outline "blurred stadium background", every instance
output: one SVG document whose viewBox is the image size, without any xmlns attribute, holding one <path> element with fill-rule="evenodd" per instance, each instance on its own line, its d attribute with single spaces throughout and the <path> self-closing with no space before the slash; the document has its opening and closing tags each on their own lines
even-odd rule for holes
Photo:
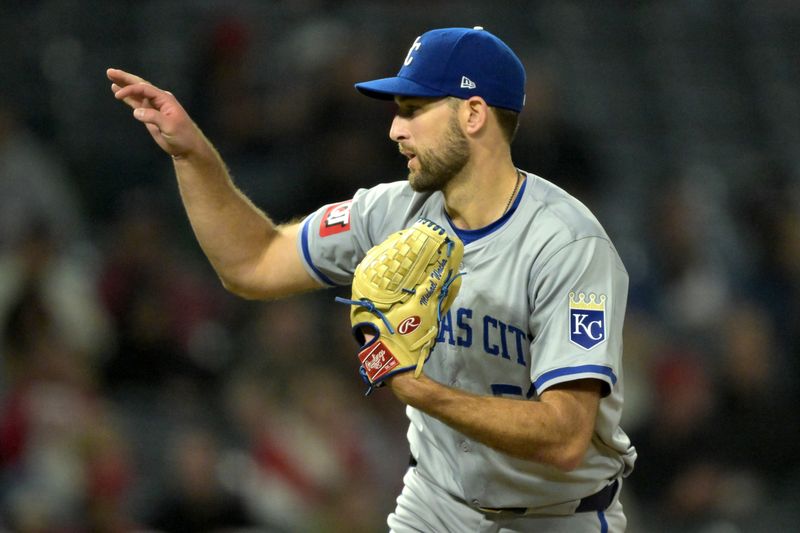
<svg viewBox="0 0 800 533">
<path fill-rule="evenodd" d="M 133 71 L 174 92 L 222 153 L 244 192 L 279 221 L 301 216 L 325 203 L 346 199 L 359 187 L 404 177 L 403 162 L 386 136 L 393 108 L 358 96 L 351 83 L 395 72 L 413 37 L 432 27 L 483 25 L 519 52 L 528 69 L 528 103 L 514 150 L 516 164 L 563 185 L 597 212 L 620 250 L 632 279 L 625 333 L 626 428 L 640 452 L 637 470 L 626 483 L 623 500 L 633 532 L 764 532 L 796 530 L 800 519 L 797 400 L 800 386 L 800 4 L 793 0 L 393 2 L 385 1 L 53 0 L 6 2 L 0 6 L 0 531 L 31 533 L 240 530 L 288 532 L 382 532 L 406 467 L 405 414 L 388 392 L 363 399 L 346 314 L 329 291 L 278 302 L 247 302 L 225 294 L 195 243 L 179 202 L 169 161 L 111 94 L 103 71 L 111 65 Z"/>
</svg>

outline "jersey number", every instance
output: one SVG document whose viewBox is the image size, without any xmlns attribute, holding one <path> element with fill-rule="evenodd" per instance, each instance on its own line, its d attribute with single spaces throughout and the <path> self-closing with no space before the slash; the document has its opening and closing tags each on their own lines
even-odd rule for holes
<svg viewBox="0 0 800 533">
<path fill-rule="evenodd" d="M 522 388 L 519 386 L 508 384 L 491 384 L 491 391 L 494 396 L 517 396 L 522 397 L 523 395 Z M 532 382 L 529 389 L 524 396 L 526 399 L 530 399 L 535 393 L 535 389 Z"/>
</svg>

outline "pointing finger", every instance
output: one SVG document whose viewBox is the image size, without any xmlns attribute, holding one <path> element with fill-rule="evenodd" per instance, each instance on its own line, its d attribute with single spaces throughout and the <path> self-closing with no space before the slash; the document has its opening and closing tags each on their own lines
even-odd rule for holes
<svg viewBox="0 0 800 533">
<path fill-rule="evenodd" d="M 107 78 L 120 86 L 124 86 L 138 83 L 147 82 L 143 78 L 119 69 L 109 68 L 106 72 Z"/>
<path fill-rule="evenodd" d="M 122 100 L 133 108 L 144 107 L 152 107 L 159 109 L 171 102 L 175 102 L 175 98 L 168 92 L 157 88 L 147 83 L 139 83 L 121 88 L 113 94 L 117 100 Z"/>
</svg>

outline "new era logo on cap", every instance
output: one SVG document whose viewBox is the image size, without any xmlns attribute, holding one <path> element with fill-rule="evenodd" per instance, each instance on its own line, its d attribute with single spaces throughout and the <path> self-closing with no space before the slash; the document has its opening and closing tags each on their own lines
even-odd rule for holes
<svg viewBox="0 0 800 533">
<path fill-rule="evenodd" d="M 476 95 L 484 98 L 489 105 L 510 109 L 519 112 L 524 106 L 525 71 L 521 61 L 505 43 L 481 27 L 473 28 L 448 28 L 432 30 L 416 38 L 408 51 L 402 66 L 397 76 L 359 83 L 355 87 L 366 96 L 382 99 L 391 99 L 395 96 L 437 97 L 452 96 L 465 99 Z"/>
</svg>

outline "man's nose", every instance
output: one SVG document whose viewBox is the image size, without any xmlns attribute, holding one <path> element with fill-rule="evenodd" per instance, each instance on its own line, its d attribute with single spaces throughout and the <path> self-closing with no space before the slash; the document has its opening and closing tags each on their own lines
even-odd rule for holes
<svg viewBox="0 0 800 533">
<path fill-rule="evenodd" d="M 406 120 L 399 116 L 395 116 L 392 123 L 389 133 L 390 138 L 396 142 L 398 142 L 409 139 Z"/>
</svg>

